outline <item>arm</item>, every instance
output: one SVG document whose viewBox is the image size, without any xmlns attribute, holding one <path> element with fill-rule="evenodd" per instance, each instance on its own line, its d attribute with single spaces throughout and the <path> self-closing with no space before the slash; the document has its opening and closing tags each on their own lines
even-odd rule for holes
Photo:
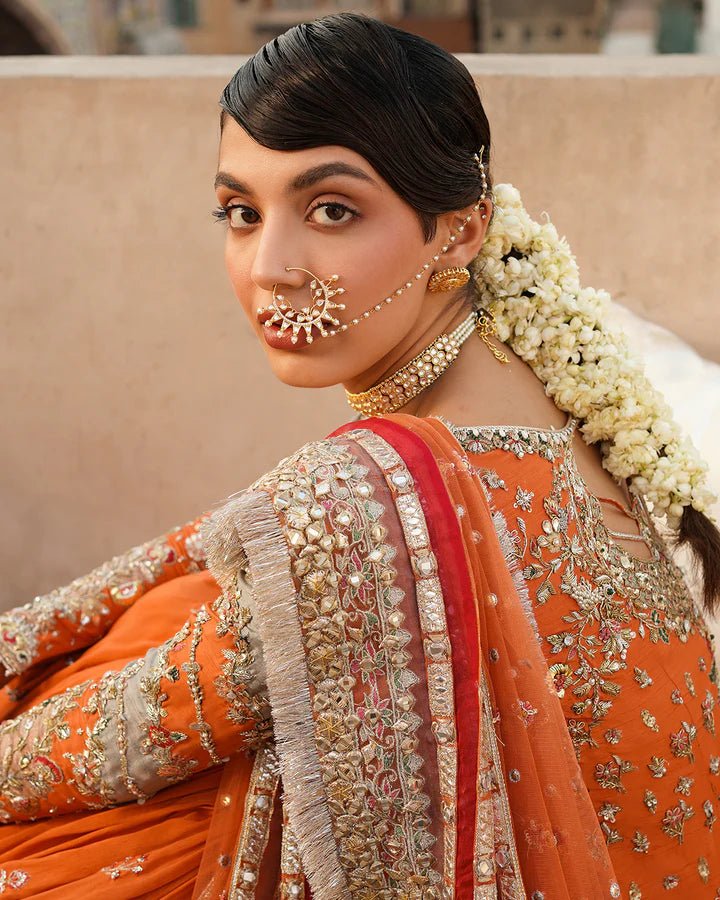
<svg viewBox="0 0 720 900">
<path fill-rule="evenodd" d="M 19 821 L 148 798 L 163 788 L 188 778 L 191 774 L 224 762 L 234 751 L 255 749 L 271 739 L 270 713 L 264 686 L 264 664 L 253 622 L 253 602 L 242 572 L 232 594 L 221 596 L 209 609 L 204 606 L 195 612 L 175 636 L 117 672 L 109 672 L 99 680 L 76 685 L 0 726 L 0 821 Z"/>
<path fill-rule="evenodd" d="M 58 656 L 87 647 L 103 636 L 124 611 L 153 586 L 179 576 L 206 567 L 199 531 L 205 517 L 201 518 L 118 556 L 68 585 L 0 615 L 0 684 Z"/>
</svg>

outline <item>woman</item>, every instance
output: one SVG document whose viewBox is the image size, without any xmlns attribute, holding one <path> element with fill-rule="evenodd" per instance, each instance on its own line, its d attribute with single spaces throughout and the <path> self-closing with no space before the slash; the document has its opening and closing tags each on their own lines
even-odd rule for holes
<svg viewBox="0 0 720 900">
<path fill-rule="evenodd" d="M 343 383 L 352 409 L 365 416 L 302 448 L 212 514 L 110 562 L 82 580 L 2 617 L 2 657 L 9 677 L 0 742 L 0 889 L 17 896 L 70 897 L 87 888 L 107 897 L 558 898 L 720 896 L 720 856 L 714 830 L 720 775 L 720 745 L 713 720 L 718 691 L 710 634 L 648 513 L 646 501 L 704 560 L 706 608 L 718 597 L 720 539 L 708 518 L 703 465 L 681 439 L 664 406 L 602 319 L 605 295 L 580 286 L 573 257 L 550 223 L 532 222 L 512 185 L 490 188 L 490 130 L 473 82 L 462 64 L 430 43 L 364 17 L 341 14 L 299 26 L 264 47 L 237 72 L 223 93 L 216 216 L 227 224 L 226 263 L 232 283 L 277 377 L 308 388 Z"/>
</svg>

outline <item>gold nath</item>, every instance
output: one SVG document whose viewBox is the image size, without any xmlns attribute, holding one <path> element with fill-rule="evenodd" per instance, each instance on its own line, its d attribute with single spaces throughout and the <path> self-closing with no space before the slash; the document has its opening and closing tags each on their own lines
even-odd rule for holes
<svg viewBox="0 0 720 900">
<path fill-rule="evenodd" d="M 399 409 L 441 376 L 456 359 L 463 344 L 475 331 L 491 351 L 497 360 L 503 363 L 509 363 L 508 356 L 490 342 L 489 337 L 495 334 L 495 321 L 491 313 L 482 307 L 473 311 L 451 334 L 442 334 L 430 345 L 391 376 L 366 391 L 358 393 L 346 392 L 347 401 L 352 408 L 362 415 L 371 416 L 392 413 Z"/>
</svg>

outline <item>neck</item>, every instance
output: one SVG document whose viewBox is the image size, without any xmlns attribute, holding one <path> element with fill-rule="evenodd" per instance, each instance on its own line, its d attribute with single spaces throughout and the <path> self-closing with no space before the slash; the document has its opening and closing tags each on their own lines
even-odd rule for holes
<svg viewBox="0 0 720 900">
<path fill-rule="evenodd" d="M 461 298 L 457 298 L 439 310 L 432 320 L 418 320 L 402 341 L 387 354 L 362 373 L 347 380 L 343 385 L 347 392 L 358 393 L 368 390 L 391 376 L 431 344 L 441 333 L 449 334 L 466 318 L 470 311 L 470 306 Z"/>
</svg>

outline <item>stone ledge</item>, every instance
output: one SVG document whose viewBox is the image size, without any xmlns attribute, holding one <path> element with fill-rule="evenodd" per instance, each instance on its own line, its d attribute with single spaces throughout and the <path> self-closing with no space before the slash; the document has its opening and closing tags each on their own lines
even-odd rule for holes
<svg viewBox="0 0 720 900">
<path fill-rule="evenodd" d="M 720 76 L 720 57 L 688 54 L 630 57 L 587 54 L 569 55 L 551 54 L 457 54 L 459 58 L 474 75 L 550 78 L 679 78 Z M 182 56 L 21 56 L 0 58 L 0 78 L 107 78 L 126 79 L 230 77 L 247 57 L 243 56 Z"/>
</svg>

